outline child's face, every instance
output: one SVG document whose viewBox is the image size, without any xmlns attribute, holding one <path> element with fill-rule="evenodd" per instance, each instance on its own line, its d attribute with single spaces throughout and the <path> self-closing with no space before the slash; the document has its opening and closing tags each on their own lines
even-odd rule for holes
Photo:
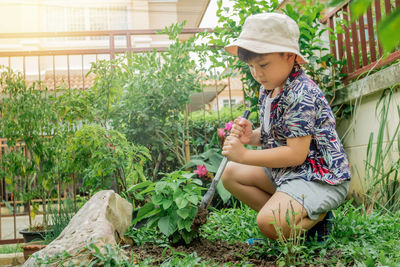
<svg viewBox="0 0 400 267">
<path fill-rule="evenodd" d="M 247 62 L 250 69 L 252 75 L 256 81 L 263 85 L 265 89 L 270 90 L 283 86 L 291 71 L 294 65 L 295 55 L 290 53 L 270 53 L 254 58 Z"/>
</svg>

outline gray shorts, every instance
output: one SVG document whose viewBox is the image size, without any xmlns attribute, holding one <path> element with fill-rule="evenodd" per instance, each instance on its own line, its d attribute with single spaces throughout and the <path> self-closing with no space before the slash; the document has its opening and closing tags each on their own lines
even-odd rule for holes
<svg viewBox="0 0 400 267">
<path fill-rule="evenodd" d="M 346 181 L 338 185 L 331 185 L 323 182 L 315 181 L 307 181 L 303 179 L 295 179 L 283 182 L 281 185 L 277 186 L 271 177 L 272 177 L 270 168 L 264 168 L 264 170 L 270 180 L 275 187 L 277 191 L 286 193 L 300 203 L 304 207 L 307 212 L 308 216 L 311 220 L 317 220 L 321 214 L 337 208 L 337 207 L 343 203 L 348 193 L 350 182 Z"/>
</svg>

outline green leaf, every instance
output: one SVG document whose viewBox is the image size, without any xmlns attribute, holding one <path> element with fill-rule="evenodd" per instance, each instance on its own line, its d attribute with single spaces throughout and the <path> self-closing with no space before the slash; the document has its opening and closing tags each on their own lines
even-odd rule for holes
<svg viewBox="0 0 400 267">
<path fill-rule="evenodd" d="M 163 192 L 166 187 L 167 187 L 167 183 L 162 181 L 160 181 L 156 183 L 155 187 L 155 191 L 158 193 L 159 193 Z"/>
<path fill-rule="evenodd" d="M 229 200 L 231 196 L 230 192 L 225 189 L 222 182 L 220 180 L 219 183 L 217 185 L 217 191 L 219 195 L 225 204 L 228 200 Z"/>
<path fill-rule="evenodd" d="M 184 222 L 185 228 L 189 233 L 191 231 L 192 221 L 190 220 L 186 220 Z"/>
<path fill-rule="evenodd" d="M 164 235 L 169 236 L 173 234 L 176 230 L 177 227 L 175 222 L 172 220 L 170 216 L 163 216 L 158 222 L 158 226 L 160 230 Z"/>
<path fill-rule="evenodd" d="M 185 223 L 184 225 L 185 221 L 181 219 L 180 219 L 178 220 L 177 221 L 177 229 L 180 230 L 184 229 L 185 227 Z"/>
<path fill-rule="evenodd" d="M 172 205 L 173 201 L 169 199 L 164 199 L 162 202 L 163 209 L 166 210 Z"/>
<path fill-rule="evenodd" d="M 328 6 L 332 7 L 336 7 L 345 1 L 346 0 L 331 0 L 330 2 L 329 0 Z"/>
<path fill-rule="evenodd" d="M 381 41 L 382 46 L 385 52 L 391 52 L 400 42 L 400 7 L 398 7 L 395 11 L 388 16 L 384 17 L 378 26 L 378 36 Z"/>
<path fill-rule="evenodd" d="M 293 225 L 290 218 L 290 211 L 291 210 L 287 209 L 285 215 L 285 219 L 286 221 L 290 228 L 292 225 Z"/>
<path fill-rule="evenodd" d="M 149 202 L 140 208 L 138 212 L 135 220 L 134 221 L 135 223 L 141 220 L 147 216 L 150 212 L 154 211 L 154 204 L 150 202 Z"/>
<path fill-rule="evenodd" d="M 177 214 L 183 219 L 186 219 L 189 215 L 189 210 L 191 209 L 187 208 L 183 208 L 185 209 L 181 209 L 177 210 Z"/>
<path fill-rule="evenodd" d="M 152 197 L 152 202 L 156 205 L 162 205 L 164 199 L 162 195 L 158 194 L 154 194 Z"/>
<path fill-rule="evenodd" d="M 190 179 L 195 175 L 197 174 L 194 173 L 186 173 L 182 174 L 182 176 L 188 179 Z"/>
<path fill-rule="evenodd" d="M 203 184 L 202 180 L 198 179 L 193 179 L 192 182 L 197 185 L 202 186 Z"/>
<path fill-rule="evenodd" d="M 192 159 L 181 168 L 188 169 L 186 168 L 190 168 L 198 165 L 203 165 L 206 163 L 202 160 L 198 159 Z"/>
<path fill-rule="evenodd" d="M 148 186 L 154 183 L 151 181 L 145 181 L 140 183 L 139 183 L 128 188 L 127 190 L 128 192 L 132 190 L 135 190 L 143 188 Z"/>
<path fill-rule="evenodd" d="M 182 196 L 177 198 L 176 197 L 175 202 L 176 204 L 179 209 L 181 209 L 187 206 L 188 202 L 188 200 L 187 200 L 183 197 Z"/>
<path fill-rule="evenodd" d="M 351 20 L 354 21 L 360 16 L 365 13 L 372 2 L 372 0 L 352 0 L 350 6 Z"/>
<path fill-rule="evenodd" d="M 187 195 L 187 200 L 192 203 L 192 204 L 197 205 L 199 201 L 199 198 L 195 195 L 189 195 L 188 197 Z"/>
</svg>

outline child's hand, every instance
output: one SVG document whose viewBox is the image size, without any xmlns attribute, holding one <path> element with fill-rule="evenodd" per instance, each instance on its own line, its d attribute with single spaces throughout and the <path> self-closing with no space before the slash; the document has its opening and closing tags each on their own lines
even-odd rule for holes
<svg viewBox="0 0 400 267">
<path fill-rule="evenodd" d="M 225 139 L 224 145 L 222 149 L 222 154 L 230 160 L 236 162 L 240 163 L 243 158 L 246 151 L 247 150 L 242 143 L 238 138 L 231 135 Z"/>
<path fill-rule="evenodd" d="M 252 123 L 248 120 L 241 117 L 237 117 L 234 121 L 230 135 L 235 137 L 239 139 L 242 143 L 243 144 L 249 144 L 252 134 Z"/>
</svg>

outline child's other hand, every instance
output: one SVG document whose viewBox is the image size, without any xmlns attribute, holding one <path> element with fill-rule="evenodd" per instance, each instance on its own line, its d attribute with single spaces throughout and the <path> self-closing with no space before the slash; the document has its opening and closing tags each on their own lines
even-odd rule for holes
<svg viewBox="0 0 400 267">
<path fill-rule="evenodd" d="M 237 117 L 234 121 L 230 135 L 240 139 L 239 140 L 244 144 L 249 144 L 252 134 L 252 123 L 248 120 L 241 117 Z"/>
<path fill-rule="evenodd" d="M 246 149 L 242 143 L 238 138 L 231 135 L 225 139 L 224 145 L 222 149 L 222 154 L 230 160 L 236 162 L 240 163 L 243 158 L 246 151 Z"/>
</svg>

